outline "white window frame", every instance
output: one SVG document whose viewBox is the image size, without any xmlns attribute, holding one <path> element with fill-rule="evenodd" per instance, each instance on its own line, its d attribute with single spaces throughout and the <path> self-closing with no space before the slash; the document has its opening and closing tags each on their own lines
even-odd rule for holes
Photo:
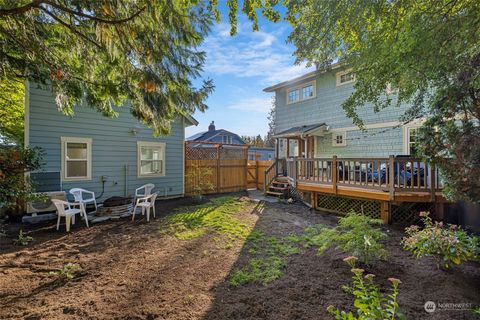
<svg viewBox="0 0 480 320">
<path fill-rule="evenodd" d="M 230 135 L 222 135 L 222 143 L 227 144 L 233 144 L 233 137 Z"/>
<path fill-rule="evenodd" d="M 353 79 L 345 82 L 341 82 L 341 76 L 348 74 L 353 72 L 352 69 L 346 69 L 348 70 L 341 71 L 336 73 L 336 86 L 340 86 L 352 83 L 356 81 L 356 76 L 354 72 L 353 74 Z"/>
<path fill-rule="evenodd" d="M 347 145 L 347 132 L 345 131 L 336 131 L 332 132 L 332 146 L 335 147 L 343 147 Z M 342 136 L 342 142 L 340 143 L 337 142 L 337 138 L 338 136 Z"/>
<path fill-rule="evenodd" d="M 408 124 L 403 127 L 403 143 L 404 147 L 403 150 L 405 155 L 411 155 L 410 148 L 411 143 L 410 136 L 411 133 L 410 133 L 412 129 L 417 130 L 421 127 L 421 124 Z"/>
<path fill-rule="evenodd" d="M 140 178 L 163 177 L 166 175 L 166 143 L 164 142 L 157 142 L 141 141 L 137 141 L 137 177 Z M 156 173 L 142 174 L 141 171 L 141 148 L 144 147 L 158 147 L 162 148 L 163 152 L 162 165 L 162 172 L 160 173 Z"/>
<path fill-rule="evenodd" d="M 61 137 L 61 181 L 86 181 L 91 180 L 92 174 L 92 138 L 74 137 Z M 85 143 L 87 146 L 87 175 L 83 177 L 67 177 L 67 164 L 66 166 L 67 161 L 75 161 L 74 159 L 66 160 L 67 148 L 67 143 Z"/>
<path fill-rule="evenodd" d="M 316 98 L 316 80 L 313 80 L 308 82 L 302 83 L 294 87 L 287 89 L 286 94 L 286 100 L 287 104 L 294 104 L 299 102 L 308 100 Z M 307 87 L 312 85 L 313 95 L 309 97 L 303 97 L 303 89 Z M 298 90 L 299 94 L 299 99 L 294 101 L 289 100 L 289 93 L 296 90 Z"/>
</svg>

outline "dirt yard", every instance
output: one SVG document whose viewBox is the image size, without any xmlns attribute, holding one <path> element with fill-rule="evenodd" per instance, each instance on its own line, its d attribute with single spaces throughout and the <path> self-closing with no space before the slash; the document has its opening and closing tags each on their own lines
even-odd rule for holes
<svg viewBox="0 0 480 320">
<path fill-rule="evenodd" d="M 252 251 L 248 234 L 256 233 L 279 238 L 302 233 L 307 226 L 314 224 L 334 225 L 338 218 L 331 214 L 314 212 L 301 205 L 255 203 L 240 195 L 235 195 L 238 207 L 226 202 L 235 212 L 230 219 L 223 219 L 224 211 L 205 207 L 192 213 L 184 206 L 191 205 L 184 199 L 158 203 L 158 217 L 149 223 L 143 217 L 132 223 L 129 219 L 95 225 L 87 230 L 82 223 L 77 223 L 70 234 L 55 230 L 53 223 L 27 232 L 35 240 L 25 247 L 13 246 L 12 241 L 18 230 L 9 230 L 9 234 L 0 238 L 0 319 L 247 319 L 331 319 L 325 308 L 330 305 L 351 311 L 353 307 L 353 299 L 340 287 L 351 282 L 350 268 L 341 260 L 347 255 L 332 248 L 318 256 L 315 248 L 299 248 L 299 252 L 288 254 L 284 259 L 283 276 L 265 285 L 253 282 L 237 286 L 231 284 L 232 275 L 250 262 Z M 429 314 L 424 311 L 424 302 L 429 301 L 444 303 L 471 303 L 472 307 L 480 307 L 480 268 L 478 264 L 466 264 L 447 272 L 437 270 L 432 259 L 416 260 L 400 247 L 401 231 L 388 226 L 389 239 L 387 245 L 389 256 L 387 261 L 378 263 L 366 271 L 376 275 L 377 282 L 386 289 L 388 276 L 401 279 L 399 299 L 400 308 L 408 319 L 475 319 L 471 311 L 439 311 Z M 68 262 L 80 266 L 70 281 L 63 281 L 57 276 L 48 274 L 64 267 Z M 174 212 L 174 208 L 184 208 L 183 213 Z"/>
</svg>

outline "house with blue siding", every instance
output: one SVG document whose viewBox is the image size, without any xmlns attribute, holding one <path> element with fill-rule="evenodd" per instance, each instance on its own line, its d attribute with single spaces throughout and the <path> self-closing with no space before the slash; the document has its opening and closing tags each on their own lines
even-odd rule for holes
<svg viewBox="0 0 480 320">
<path fill-rule="evenodd" d="M 258 147 L 251 146 L 248 150 L 248 160 L 257 160 L 264 161 L 273 160 L 275 156 L 275 150 L 274 148 L 264 147 Z"/>
<path fill-rule="evenodd" d="M 413 153 L 415 135 L 415 131 L 422 123 L 418 122 L 401 125 L 399 119 L 406 109 L 406 105 L 388 107 L 378 112 L 374 112 L 373 107 L 368 105 L 358 109 L 359 116 L 364 120 L 366 131 L 361 131 L 346 114 L 341 105 L 354 91 L 355 74 L 349 69 L 337 63 L 331 69 L 314 71 L 294 79 L 283 82 L 264 89 L 264 91 L 274 93 L 276 98 L 275 115 L 275 136 L 277 143 L 277 158 L 296 157 L 331 157 L 335 155 L 341 157 L 387 157 L 391 155 L 408 155 Z M 386 96 L 395 92 L 385 92 Z"/>
<path fill-rule="evenodd" d="M 44 165 L 41 171 L 32 174 L 39 186 L 39 191 L 67 191 L 73 188 L 82 188 L 94 191 L 100 202 L 110 196 L 133 196 L 136 188 L 148 183 L 155 184 L 155 191 L 160 197 L 184 196 L 184 151 L 185 127 L 198 124 L 192 117 L 180 117 L 173 122 L 170 136 L 154 137 L 152 129 L 141 123 L 131 115 L 129 106 L 115 107 L 118 117 L 107 118 L 88 106 L 76 106 L 72 117 L 64 115 L 58 110 L 52 92 L 31 83 L 26 86 L 25 144 L 31 147 L 40 147 L 44 153 Z"/>
<path fill-rule="evenodd" d="M 194 135 L 187 138 L 188 141 L 196 141 L 211 142 L 216 143 L 229 144 L 244 145 L 245 143 L 240 136 L 224 129 L 216 129 L 216 128 L 213 120 L 209 126 L 207 131 L 200 132 Z"/>
</svg>

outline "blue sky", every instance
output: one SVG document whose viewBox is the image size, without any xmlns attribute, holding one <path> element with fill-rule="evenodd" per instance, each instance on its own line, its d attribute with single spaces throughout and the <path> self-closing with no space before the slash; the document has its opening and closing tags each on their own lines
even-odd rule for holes
<svg viewBox="0 0 480 320">
<path fill-rule="evenodd" d="M 272 23 L 260 17 L 260 31 L 252 32 L 251 23 L 243 14 L 239 13 L 238 18 L 238 34 L 232 38 L 229 33 L 230 29 L 227 12 L 223 6 L 222 11 L 222 23 L 214 25 L 210 36 L 206 39 L 202 48 L 207 54 L 203 77 L 213 79 L 216 88 L 207 100 L 208 110 L 204 112 L 197 112 L 193 115 L 199 122 L 198 126 L 193 126 L 186 129 L 187 138 L 197 132 L 206 131 L 210 122 L 214 120 L 217 129 L 225 129 L 241 135 L 265 135 L 268 130 L 268 122 L 267 117 L 271 104 L 272 94 L 263 92 L 264 87 L 296 77 L 309 71 L 303 66 L 295 66 L 293 56 L 294 46 L 285 43 L 291 28 L 286 22 Z"/>
</svg>

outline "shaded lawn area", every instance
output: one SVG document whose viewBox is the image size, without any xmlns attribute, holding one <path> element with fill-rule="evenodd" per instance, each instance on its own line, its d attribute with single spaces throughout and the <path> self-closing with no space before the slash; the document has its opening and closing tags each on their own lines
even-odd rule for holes
<svg viewBox="0 0 480 320">
<path fill-rule="evenodd" d="M 210 197 L 207 203 L 193 206 L 185 199 L 157 203 L 159 216 L 147 224 L 144 217 L 135 221 L 123 220 L 96 225 L 88 230 L 79 222 L 70 234 L 56 231 L 53 224 L 27 233 L 36 239 L 26 247 L 12 247 L 10 238 L 0 238 L 0 319 L 330 319 L 326 309 L 330 304 L 343 309 L 352 309 L 354 300 L 340 287 L 351 282 L 351 273 L 348 266 L 341 260 L 347 255 L 332 248 L 319 257 L 315 248 L 306 248 L 291 240 L 313 224 L 336 225 L 337 217 L 331 214 L 314 212 L 303 206 L 252 202 L 241 194 L 220 197 Z M 480 305 L 480 269 L 478 264 L 466 264 L 447 272 L 436 270 L 435 261 L 428 259 L 416 260 L 400 248 L 401 230 L 389 227 L 387 247 L 390 259 L 375 264 L 366 272 L 374 273 L 379 284 L 388 288 L 388 277 L 393 276 L 401 279 L 399 301 L 401 309 L 409 319 L 475 319 L 471 311 L 441 311 L 431 314 L 424 312 L 424 303 L 428 300 L 447 303 L 472 303 L 472 307 Z M 71 281 L 60 281 L 57 276 L 47 274 L 61 268 L 69 262 L 80 266 Z"/>
</svg>

